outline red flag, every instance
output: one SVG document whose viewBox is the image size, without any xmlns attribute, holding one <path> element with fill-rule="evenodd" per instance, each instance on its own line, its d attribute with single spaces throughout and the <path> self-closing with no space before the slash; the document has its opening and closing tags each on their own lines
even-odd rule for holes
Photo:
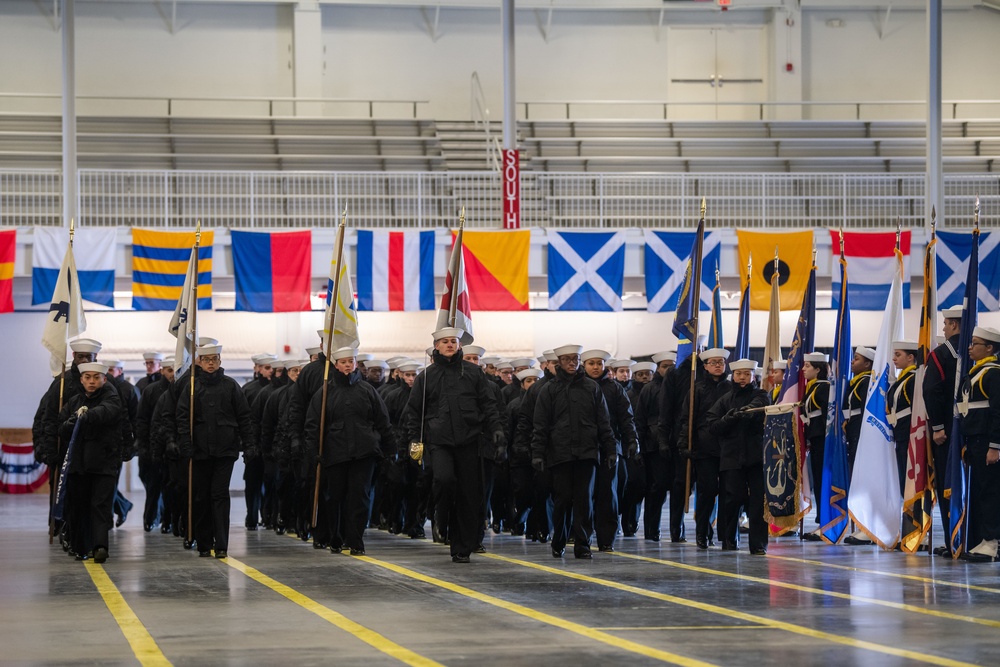
<svg viewBox="0 0 1000 667">
<path fill-rule="evenodd" d="M 463 258 L 463 230 L 460 226 L 456 236 L 448 266 L 445 284 L 445 288 L 438 315 L 436 329 L 455 327 L 464 331 L 461 341 L 463 345 L 472 343 L 474 337 L 472 327 L 470 299 L 465 274 L 465 270 Z"/>
</svg>

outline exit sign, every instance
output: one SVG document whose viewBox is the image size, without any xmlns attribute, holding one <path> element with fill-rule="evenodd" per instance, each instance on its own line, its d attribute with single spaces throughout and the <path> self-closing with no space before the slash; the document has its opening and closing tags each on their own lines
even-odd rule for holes
<svg viewBox="0 0 1000 667">
<path fill-rule="evenodd" d="M 731 6 L 732 2 L 732 0 L 717 0 L 717 4 L 720 6 L 727 7 Z"/>
</svg>

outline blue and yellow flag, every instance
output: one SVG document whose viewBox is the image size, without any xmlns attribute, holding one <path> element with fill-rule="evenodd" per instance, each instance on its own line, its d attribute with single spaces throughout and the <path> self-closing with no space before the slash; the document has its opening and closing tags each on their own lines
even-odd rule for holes
<svg viewBox="0 0 1000 667">
<path fill-rule="evenodd" d="M 705 223 L 703 217 L 699 223 L 687 265 L 680 293 L 672 331 L 679 340 L 696 341 L 698 334 L 698 321 L 700 302 L 700 294 Z"/>
<path fill-rule="evenodd" d="M 133 309 L 142 311 L 157 310 L 174 311 L 181 294 L 195 237 L 195 232 L 179 232 L 132 228 L 132 239 Z M 203 310 L 212 308 L 212 259 L 214 231 L 201 231 L 201 245 L 199 249 L 198 284 L 198 309 Z"/>
</svg>

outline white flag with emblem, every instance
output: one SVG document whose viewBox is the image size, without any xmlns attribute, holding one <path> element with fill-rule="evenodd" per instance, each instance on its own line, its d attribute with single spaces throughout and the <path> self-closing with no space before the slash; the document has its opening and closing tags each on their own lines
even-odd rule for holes
<svg viewBox="0 0 1000 667">
<path fill-rule="evenodd" d="M 557 231 L 549 229 L 547 233 L 549 247 L 548 260 L 549 310 L 606 311 L 622 311 L 622 293 L 624 281 L 625 235 L 623 231 L 613 232 L 575 232 Z"/>
<path fill-rule="evenodd" d="M 68 245 L 55 286 L 50 307 L 42 337 L 42 345 L 51 352 L 50 368 L 53 375 L 58 376 L 64 369 L 67 353 L 67 339 L 78 336 L 86 330 L 86 320 L 82 304 L 82 298 L 72 245 Z"/>
</svg>

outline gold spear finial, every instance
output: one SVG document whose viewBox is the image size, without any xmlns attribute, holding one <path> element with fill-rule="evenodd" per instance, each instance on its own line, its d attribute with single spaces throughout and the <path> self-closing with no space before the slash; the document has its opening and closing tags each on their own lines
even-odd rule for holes
<svg viewBox="0 0 1000 667">
<path fill-rule="evenodd" d="M 701 202 L 700 211 L 700 217 L 703 221 L 706 217 L 707 205 L 707 200 L 703 197 Z"/>
<path fill-rule="evenodd" d="M 753 263 L 752 258 L 752 252 L 748 252 L 748 256 L 747 273 L 748 277 L 752 275 L 752 267 Z"/>
<path fill-rule="evenodd" d="M 342 214 L 341 225 L 341 226 L 345 226 L 346 222 L 348 207 L 346 203 Z"/>
<path fill-rule="evenodd" d="M 196 245 L 200 245 L 201 235 L 201 221 L 197 219 L 196 224 L 195 237 Z"/>
<path fill-rule="evenodd" d="M 840 256 L 842 260 L 845 255 L 845 248 L 844 231 L 842 226 L 839 231 L 839 242 Z"/>
<path fill-rule="evenodd" d="M 71 246 L 74 240 L 75 230 L 75 219 L 71 218 L 69 229 L 69 240 Z"/>
<path fill-rule="evenodd" d="M 901 217 L 897 217 L 896 233 L 895 246 L 896 250 L 900 250 L 901 246 L 901 227 L 902 225 L 901 221 Z"/>
<path fill-rule="evenodd" d="M 464 228 L 465 218 L 465 208 L 466 207 L 462 206 L 460 212 L 460 228 Z"/>
<path fill-rule="evenodd" d="M 974 226 L 977 232 L 979 230 L 980 208 L 980 198 L 978 192 L 975 197 L 974 218 Z"/>
<path fill-rule="evenodd" d="M 936 236 L 936 206 L 932 205 L 931 218 L 931 235 L 932 241 Z"/>
</svg>

